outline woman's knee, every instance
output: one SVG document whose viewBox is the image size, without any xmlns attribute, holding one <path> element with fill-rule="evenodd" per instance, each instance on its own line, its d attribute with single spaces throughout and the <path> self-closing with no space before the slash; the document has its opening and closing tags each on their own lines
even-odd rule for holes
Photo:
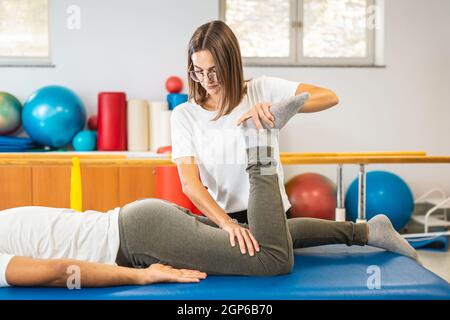
<svg viewBox="0 0 450 320">
<path fill-rule="evenodd" d="M 294 265 L 294 258 L 289 257 L 285 257 L 287 258 L 283 260 L 282 263 L 280 263 L 278 267 L 277 274 L 281 275 L 282 274 L 288 274 L 292 272 Z"/>
<path fill-rule="evenodd" d="M 273 276 L 287 274 L 292 272 L 294 265 L 294 258 L 292 250 L 291 252 L 287 252 L 277 255 L 267 255 L 268 258 L 266 259 L 265 263 L 264 275 L 269 276 Z"/>
<path fill-rule="evenodd" d="M 291 273 L 293 269 L 293 263 L 287 262 L 283 262 L 285 263 L 278 263 L 275 265 L 273 265 L 269 268 L 268 268 L 264 274 L 266 276 L 272 276 L 283 275 Z"/>
</svg>

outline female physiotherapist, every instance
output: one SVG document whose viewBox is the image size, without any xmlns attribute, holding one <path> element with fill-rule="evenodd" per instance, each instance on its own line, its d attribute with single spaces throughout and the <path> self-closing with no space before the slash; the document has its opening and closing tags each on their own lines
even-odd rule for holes
<svg viewBox="0 0 450 320">
<path fill-rule="evenodd" d="M 249 230 L 236 222 L 247 223 L 246 209 L 249 197 L 249 179 L 245 170 L 246 162 L 245 146 L 236 128 L 246 119 L 253 118 L 257 128 L 262 128 L 262 124 L 272 126 L 274 118 L 270 112 L 271 105 L 287 97 L 307 92 L 311 95 L 300 112 L 316 112 L 332 107 L 338 103 L 338 97 L 330 90 L 306 84 L 265 76 L 249 80 L 244 79 L 242 62 L 239 44 L 231 29 L 223 21 L 212 21 L 201 26 L 196 30 L 190 40 L 188 52 L 189 90 L 190 101 L 179 106 L 174 110 L 171 118 L 172 138 L 172 159 L 177 165 L 184 192 L 203 214 L 228 233 L 231 245 L 235 246 L 237 241 L 242 253 L 254 254 L 255 250 L 259 250 L 258 243 Z M 283 171 L 280 163 L 278 145 L 276 141 L 275 148 L 279 184 L 285 211 L 288 217 L 290 205 L 283 184 Z"/>
</svg>

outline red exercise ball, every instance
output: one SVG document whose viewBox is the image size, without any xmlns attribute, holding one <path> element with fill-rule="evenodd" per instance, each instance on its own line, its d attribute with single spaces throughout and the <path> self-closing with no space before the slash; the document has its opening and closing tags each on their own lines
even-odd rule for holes
<svg viewBox="0 0 450 320">
<path fill-rule="evenodd" d="M 175 76 L 172 76 L 168 78 L 165 85 L 166 85 L 166 88 L 169 93 L 180 93 L 183 89 L 183 82 L 179 77 Z"/>
<path fill-rule="evenodd" d="M 98 120 L 97 115 L 93 115 L 88 118 L 88 122 L 87 124 L 89 129 L 94 131 L 98 129 Z"/>
<path fill-rule="evenodd" d="M 334 183 L 326 177 L 322 175 L 314 173 L 304 173 L 296 176 L 286 184 L 286 190 L 291 206 L 292 217 L 306 217 L 330 220 L 335 220 L 336 196 L 336 189 Z"/>
</svg>

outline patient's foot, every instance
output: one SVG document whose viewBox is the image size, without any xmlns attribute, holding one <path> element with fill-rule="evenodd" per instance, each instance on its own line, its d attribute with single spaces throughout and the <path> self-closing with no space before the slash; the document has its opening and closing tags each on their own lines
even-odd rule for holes
<svg viewBox="0 0 450 320">
<path fill-rule="evenodd" d="M 303 106 L 305 102 L 309 99 L 310 95 L 309 93 L 302 93 L 302 94 L 284 99 L 272 105 L 270 111 L 274 117 L 274 126 L 272 127 L 263 123 L 264 129 L 257 129 L 254 120 L 250 118 L 243 122 L 240 129 L 246 140 L 246 148 L 264 147 L 269 146 L 273 147 L 276 137 L 277 131 L 281 129 Z"/>
<path fill-rule="evenodd" d="M 252 118 L 247 119 L 240 127 L 246 146 L 248 164 L 247 169 L 254 165 L 260 165 L 264 167 L 261 171 L 261 174 L 273 175 L 277 173 L 276 168 L 277 164 L 274 151 L 275 147 L 275 143 L 277 139 L 276 132 L 282 128 L 300 109 L 309 98 L 309 93 L 303 93 L 303 94 L 285 99 L 271 106 L 270 111 L 274 117 L 274 128 L 264 124 L 263 125 L 265 129 L 258 130 Z"/>
<path fill-rule="evenodd" d="M 279 130 L 284 127 L 287 122 L 303 107 L 305 102 L 310 98 L 310 94 L 306 92 L 296 96 L 290 97 L 282 100 L 274 104 L 270 108 L 270 112 L 274 117 L 274 126 L 270 127 L 267 123 L 262 122 L 262 126 L 266 129 L 277 129 Z M 256 129 L 256 126 L 252 118 L 250 118 L 242 124 L 248 128 Z"/>
<path fill-rule="evenodd" d="M 401 254 L 409 257 L 419 262 L 417 253 L 415 249 L 395 230 L 392 224 L 387 216 L 381 214 L 377 215 L 368 221 L 367 225 L 369 230 L 368 241 L 368 245 L 378 247 L 383 249 Z"/>
</svg>

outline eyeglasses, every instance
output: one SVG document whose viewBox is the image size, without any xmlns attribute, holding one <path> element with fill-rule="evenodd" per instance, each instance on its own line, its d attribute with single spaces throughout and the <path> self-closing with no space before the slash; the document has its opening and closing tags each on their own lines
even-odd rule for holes
<svg viewBox="0 0 450 320">
<path fill-rule="evenodd" d="M 189 71 L 189 74 L 192 80 L 196 82 L 203 82 L 205 78 L 205 76 L 204 72 L 198 71 Z M 216 83 L 218 81 L 217 74 L 215 70 L 211 71 L 209 71 L 205 74 L 212 83 Z"/>
</svg>

